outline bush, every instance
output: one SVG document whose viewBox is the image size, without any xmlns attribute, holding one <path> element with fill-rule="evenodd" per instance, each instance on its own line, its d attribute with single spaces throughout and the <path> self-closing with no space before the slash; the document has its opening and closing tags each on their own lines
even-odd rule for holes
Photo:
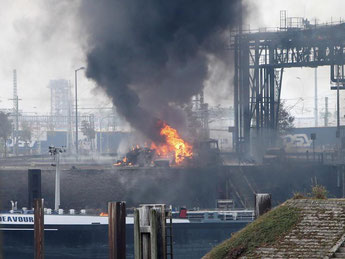
<svg viewBox="0 0 345 259">
<path fill-rule="evenodd" d="M 325 187 L 321 185 L 314 185 L 316 186 L 312 187 L 312 197 L 316 199 L 326 199 L 327 197 L 327 193 L 328 193 Z"/>
</svg>

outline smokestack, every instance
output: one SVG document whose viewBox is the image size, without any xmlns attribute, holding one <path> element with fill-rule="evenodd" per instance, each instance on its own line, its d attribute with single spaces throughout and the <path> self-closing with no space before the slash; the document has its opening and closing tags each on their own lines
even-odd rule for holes
<svg viewBox="0 0 345 259">
<path fill-rule="evenodd" d="M 139 0 L 127 1 L 101 1 L 82 1 L 80 9 L 83 28 L 87 37 L 87 77 L 93 79 L 98 85 L 104 89 L 115 105 L 118 113 L 128 121 L 132 127 L 140 131 L 147 137 L 156 141 L 160 134 L 155 130 L 158 120 L 162 119 L 174 127 L 182 127 L 186 123 L 182 107 L 189 102 L 192 96 L 201 92 L 205 81 L 208 77 L 210 57 L 215 58 L 229 65 L 226 46 L 228 30 L 237 25 L 241 0 L 220 0 L 216 1 L 202 0 L 189 1 L 181 0 L 167 1 L 155 0 L 143 1 Z"/>
</svg>

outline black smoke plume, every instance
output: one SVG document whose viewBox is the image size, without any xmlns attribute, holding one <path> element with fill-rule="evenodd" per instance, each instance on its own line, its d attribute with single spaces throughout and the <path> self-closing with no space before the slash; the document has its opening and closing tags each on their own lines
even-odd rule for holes
<svg viewBox="0 0 345 259">
<path fill-rule="evenodd" d="M 95 80 L 100 87 L 104 88 L 117 108 L 118 113 L 125 117 L 130 124 L 153 140 L 157 140 L 157 134 L 154 130 L 158 117 L 173 125 L 183 124 L 183 118 L 180 107 L 189 102 L 191 97 L 200 92 L 208 75 L 208 57 L 213 56 L 223 59 L 228 39 L 229 30 L 239 22 L 240 0 L 108 0 L 82 0 L 80 10 L 82 19 L 81 23 L 87 36 L 87 76 Z"/>
</svg>

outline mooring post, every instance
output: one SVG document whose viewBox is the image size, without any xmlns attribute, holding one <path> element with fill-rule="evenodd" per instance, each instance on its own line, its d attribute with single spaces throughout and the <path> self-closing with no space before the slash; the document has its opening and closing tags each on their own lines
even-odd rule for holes
<svg viewBox="0 0 345 259">
<path fill-rule="evenodd" d="M 36 199 L 40 199 L 42 198 L 41 189 L 41 169 L 28 169 L 28 208 L 31 209 L 34 207 L 34 200 Z"/>
<path fill-rule="evenodd" d="M 267 212 L 271 209 L 272 199 L 271 194 L 267 193 L 256 193 L 255 195 L 254 193 L 255 205 L 255 214 L 256 218 L 257 218 Z"/>
<path fill-rule="evenodd" d="M 158 214 L 157 211 L 155 209 L 151 209 L 150 212 L 150 220 L 151 234 L 150 239 L 151 257 L 149 258 L 153 259 L 157 259 L 158 257 L 158 216 L 157 218 Z"/>
<path fill-rule="evenodd" d="M 109 250 L 109 259 L 126 259 L 126 202 L 108 202 L 108 228 Z"/>
<path fill-rule="evenodd" d="M 149 206 L 143 206 L 140 208 L 139 215 L 140 228 L 142 243 L 142 259 L 149 259 L 150 257 L 150 231 L 149 222 L 150 224 L 149 215 L 150 210 Z"/>
<path fill-rule="evenodd" d="M 34 254 L 34 258 L 37 259 L 44 259 L 44 199 L 35 199 L 34 202 Z"/>
<path fill-rule="evenodd" d="M 140 210 L 136 209 L 134 211 L 134 258 L 137 259 L 141 259 L 142 257 L 142 252 L 141 247 L 142 241 L 140 229 L 140 220 L 139 211 Z"/>
<path fill-rule="evenodd" d="M 146 204 L 137 209 L 134 212 L 134 243 L 135 259 L 166 259 L 166 252 L 165 219 L 166 221 L 165 212 L 165 205 L 159 204 Z"/>
</svg>

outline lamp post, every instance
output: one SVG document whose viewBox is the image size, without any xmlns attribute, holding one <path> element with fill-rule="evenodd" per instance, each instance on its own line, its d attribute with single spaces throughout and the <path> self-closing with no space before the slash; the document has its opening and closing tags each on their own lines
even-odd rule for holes
<svg viewBox="0 0 345 259">
<path fill-rule="evenodd" d="M 53 164 L 51 165 L 56 167 L 55 182 L 55 208 L 54 206 L 55 211 L 58 211 L 60 206 L 60 157 L 61 153 L 66 152 L 66 151 L 65 147 L 57 148 L 59 147 L 49 146 L 49 151 L 50 155 L 54 157 L 54 159 L 56 162 L 56 164 Z"/>
<path fill-rule="evenodd" d="M 76 154 L 78 157 L 78 112 L 77 95 L 77 72 L 81 70 L 85 69 L 85 67 L 81 67 L 75 70 L 75 113 L 76 119 L 75 117 L 76 123 L 76 138 L 75 142 L 76 148 Z"/>
</svg>

